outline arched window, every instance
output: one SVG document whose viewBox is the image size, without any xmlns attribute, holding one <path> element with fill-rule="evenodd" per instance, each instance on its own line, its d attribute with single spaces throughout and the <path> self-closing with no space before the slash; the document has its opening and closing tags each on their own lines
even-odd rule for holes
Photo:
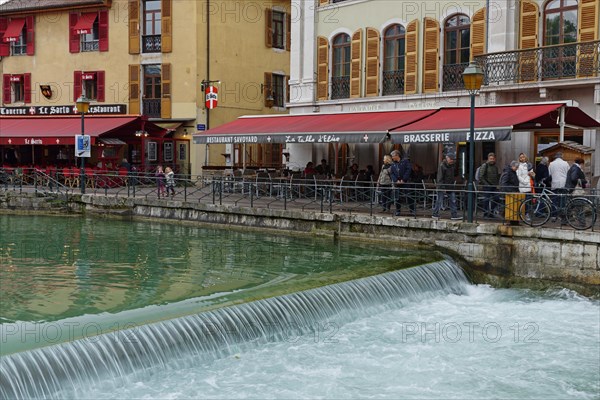
<svg viewBox="0 0 600 400">
<path fill-rule="evenodd" d="M 462 74 L 469 62 L 470 56 L 470 19 L 465 15 L 459 13 L 448 18 L 444 26 L 444 36 L 445 40 L 444 53 L 443 84 L 443 90 L 459 90 L 463 88 Z"/>
<path fill-rule="evenodd" d="M 386 29 L 384 33 L 384 49 L 383 78 L 383 95 L 387 95 L 404 94 L 405 61 L 405 54 L 406 50 L 405 43 L 405 27 L 399 24 L 394 24 Z"/>
<path fill-rule="evenodd" d="M 577 42 L 578 5 L 577 0 L 552 0 L 547 3 L 544 9 L 544 31 L 543 46 L 560 45 Z M 570 46 L 561 46 L 544 49 L 543 78 L 557 78 L 573 76 L 576 74 L 576 45 Z"/>
<path fill-rule="evenodd" d="M 350 90 L 351 45 L 350 35 L 342 33 L 334 37 L 333 42 L 333 60 L 332 79 L 331 98 L 336 99 L 349 98 Z"/>
</svg>

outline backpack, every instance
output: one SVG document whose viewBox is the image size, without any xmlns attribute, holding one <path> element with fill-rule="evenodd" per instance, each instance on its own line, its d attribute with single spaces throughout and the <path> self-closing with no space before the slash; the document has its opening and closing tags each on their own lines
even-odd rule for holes
<svg viewBox="0 0 600 400">
<path fill-rule="evenodd" d="M 477 184 L 479 184 L 480 176 L 481 165 L 476 169 L 474 177 L 474 182 Z"/>
</svg>

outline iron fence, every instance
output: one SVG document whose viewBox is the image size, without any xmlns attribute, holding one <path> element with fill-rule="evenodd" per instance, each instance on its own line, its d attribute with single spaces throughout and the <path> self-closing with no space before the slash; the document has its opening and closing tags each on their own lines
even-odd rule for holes
<svg viewBox="0 0 600 400">
<path fill-rule="evenodd" d="M 465 69 L 468 65 L 468 63 L 461 63 L 457 64 L 445 64 L 443 67 L 442 91 L 459 90 L 464 90 L 464 83 L 462 75 Z"/>
<path fill-rule="evenodd" d="M 484 72 L 484 85 L 496 83 L 513 83 L 544 80 L 593 77 L 600 75 L 600 41 L 590 41 L 552 46 L 548 46 L 524 50 L 519 50 L 487 54 L 475 57 L 475 61 L 481 66 Z"/>
<path fill-rule="evenodd" d="M 143 99 L 143 115 L 153 118 L 160 118 L 161 116 L 161 99 Z"/>
<path fill-rule="evenodd" d="M 82 179 L 86 187 L 86 194 L 115 197 L 129 197 L 160 201 L 170 199 L 187 202 L 273 209 L 313 211 L 319 213 L 364 214 L 388 217 L 398 216 L 412 218 L 433 218 L 435 203 L 439 202 L 439 219 L 453 218 L 452 196 L 456 198 L 457 217 L 466 221 L 468 191 L 463 184 L 444 189 L 438 189 L 435 184 L 426 182 L 414 183 L 399 187 L 380 188 L 373 182 L 350 181 L 313 177 L 307 180 L 297 176 L 281 177 L 264 172 L 251 175 L 201 176 L 185 175 L 175 175 L 174 193 L 167 192 L 166 181 L 151 173 L 133 172 L 122 174 L 110 172 L 80 174 L 74 169 L 71 175 L 63 170 L 42 171 L 38 169 L 8 170 L 0 169 L 0 191 L 10 191 L 22 193 L 58 193 L 66 196 L 80 194 Z M 498 191 L 484 191 L 475 189 L 474 218 L 476 222 L 516 223 L 525 224 L 525 211 L 521 205 L 532 196 L 516 193 L 505 193 Z M 593 204 L 594 218 L 591 229 L 599 231 L 600 191 L 587 189 L 585 194 L 576 196 L 586 198 Z M 566 224 L 552 218 L 545 225 L 557 228 L 569 228 Z"/>
<path fill-rule="evenodd" d="M 394 71 L 383 71 L 383 77 L 382 88 L 383 95 L 399 95 L 404 94 L 405 82 L 405 75 L 403 70 L 398 70 Z"/>
<path fill-rule="evenodd" d="M 342 76 L 340 77 L 332 77 L 331 95 L 331 99 L 344 99 L 350 97 L 350 76 Z"/>
<path fill-rule="evenodd" d="M 162 48 L 162 35 L 145 35 L 142 39 L 142 53 L 153 53 L 157 52 L 160 53 Z"/>
</svg>

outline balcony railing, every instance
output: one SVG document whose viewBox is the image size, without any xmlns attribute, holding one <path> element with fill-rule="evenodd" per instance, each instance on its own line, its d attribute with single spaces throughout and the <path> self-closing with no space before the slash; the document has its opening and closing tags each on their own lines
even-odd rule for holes
<svg viewBox="0 0 600 400">
<path fill-rule="evenodd" d="M 404 93 L 405 83 L 405 74 L 403 70 L 398 70 L 394 71 L 383 71 L 383 95 L 400 95 Z"/>
<path fill-rule="evenodd" d="M 88 41 L 82 41 L 81 44 L 81 50 L 82 52 L 86 52 L 99 51 L 99 40 L 92 40 Z"/>
<path fill-rule="evenodd" d="M 161 99 L 143 99 L 143 115 L 152 118 L 160 118 L 161 116 Z"/>
<path fill-rule="evenodd" d="M 445 64 L 443 67 L 443 74 L 442 89 L 443 91 L 458 90 L 464 90 L 464 83 L 462 75 L 465 69 L 468 65 L 468 63 L 460 63 L 458 64 Z"/>
<path fill-rule="evenodd" d="M 341 77 L 332 77 L 331 99 L 342 99 L 349 98 L 350 90 L 350 76 L 343 76 Z"/>
<path fill-rule="evenodd" d="M 148 53 L 161 52 L 161 46 L 162 44 L 161 35 L 147 35 L 143 36 L 142 43 L 142 53 Z"/>
<path fill-rule="evenodd" d="M 594 77 L 600 75 L 600 41 L 592 41 L 542 47 L 531 49 L 486 54 L 475 58 L 476 62 L 484 69 L 484 85 L 496 83 L 514 83 L 561 79 Z"/>
</svg>

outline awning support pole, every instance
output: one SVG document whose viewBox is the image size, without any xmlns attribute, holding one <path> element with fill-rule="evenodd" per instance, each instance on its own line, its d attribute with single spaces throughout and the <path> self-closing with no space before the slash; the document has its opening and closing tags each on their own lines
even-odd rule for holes
<svg viewBox="0 0 600 400">
<path fill-rule="evenodd" d="M 560 109 L 559 123 L 560 131 L 559 142 L 563 142 L 564 140 L 565 120 L 565 106 L 562 106 Z"/>
</svg>

